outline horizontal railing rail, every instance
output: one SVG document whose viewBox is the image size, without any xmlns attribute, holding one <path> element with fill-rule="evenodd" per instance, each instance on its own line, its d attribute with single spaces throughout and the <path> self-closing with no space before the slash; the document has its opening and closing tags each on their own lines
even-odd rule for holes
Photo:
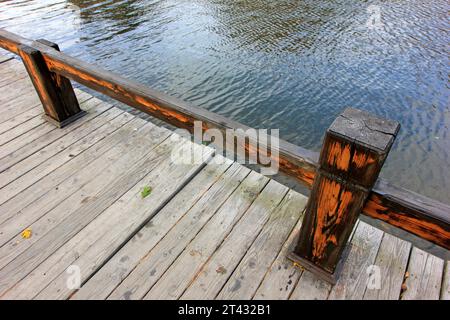
<svg viewBox="0 0 450 320">
<path fill-rule="evenodd" d="M 203 130 L 212 128 L 224 131 L 228 129 L 248 129 L 247 126 L 201 108 L 195 107 L 177 99 L 146 87 L 138 83 L 111 72 L 102 69 L 60 52 L 56 45 L 43 41 L 33 41 L 0 28 L 0 47 L 21 56 L 30 74 L 30 68 L 36 68 L 36 61 L 40 61 L 47 67 L 49 72 L 74 81 L 151 115 L 175 126 L 193 131 L 195 121 L 201 121 L 203 125 Z M 379 177 L 375 184 L 369 191 L 361 211 L 366 221 L 389 233 L 393 233 L 412 242 L 419 247 L 442 257 L 448 259 L 450 247 L 450 206 L 408 190 L 394 186 Z M 281 171 L 312 189 L 319 165 L 319 154 L 305 149 L 280 139 L 277 160 Z M 35 53 L 39 53 L 39 59 L 32 58 L 33 63 L 25 61 Z M 248 151 L 253 145 L 246 139 L 245 146 Z M 66 120 L 56 119 L 59 123 Z M 45 81 L 45 77 L 41 77 L 40 81 Z"/>
</svg>

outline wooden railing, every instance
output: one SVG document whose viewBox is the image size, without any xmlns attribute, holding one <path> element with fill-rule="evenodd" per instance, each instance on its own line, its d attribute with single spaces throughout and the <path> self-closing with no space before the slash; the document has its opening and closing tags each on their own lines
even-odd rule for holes
<svg viewBox="0 0 450 320">
<path fill-rule="evenodd" d="M 377 118 L 364 112 L 349 108 L 344 111 L 327 131 L 320 155 L 280 139 L 276 160 L 281 171 L 312 189 L 300 235 L 299 243 L 290 257 L 329 281 L 335 282 L 346 243 L 358 217 L 379 228 L 409 241 L 418 247 L 449 260 L 450 240 L 450 206 L 407 190 L 392 185 L 377 177 L 399 128 L 397 122 Z M 56 125 L 63 126 L 83 115 L 75 96 L 70 79 L 178 127 L 193 130 L 195 121 L 201 121 L 205 130 L 212 128 L 224 131 L 228 129 L 249 129 L 246 126 L 201 108 L 195 107 L 107 71 L 60 52 L 57 45 L 44 40 L 33 41 L 0 29 L 0 47 L 20 56 L 41 99 L 47 118 Z M 250 153 L 251 148 L 267 148 L 245 138 L 245 150 Z"/>
</svg>

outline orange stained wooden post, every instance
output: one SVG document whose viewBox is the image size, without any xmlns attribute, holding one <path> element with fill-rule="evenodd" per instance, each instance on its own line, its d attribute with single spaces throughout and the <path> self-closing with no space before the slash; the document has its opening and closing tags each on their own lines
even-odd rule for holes
<svg viewBox="0 0 450 320">
<path fill-rule="evenodd" d="M 34 48 L 23 44 L 19 48 L 19 53 L 35 88 L 42 103 L 45 112 L 45 116 L 50 122 L 59 127 L 63 127 L 79 118 L 86 113 L 81 110 L 71 83 L 69 79 L 50 71 L 41 52 Z M 55 44 L 44 40 L 38 40 L 38 42 L 59 51 L 59 47 Z"/>
<path fill-rule="evenodd" d="M 359 215 L 370 192 L 378 177 L 380 171 L 397 134 L 400 126 L 397 122 L 379 118 L 365 112 L 348 107 L 332 124 L 326 133 L 321 151 L 318 168 L 307 206 L 297 245 L 289 258 L 317 275 L 328 282 L 335 283 L 341 270 L 348 248 L 347 243 Z"/>
</svg>

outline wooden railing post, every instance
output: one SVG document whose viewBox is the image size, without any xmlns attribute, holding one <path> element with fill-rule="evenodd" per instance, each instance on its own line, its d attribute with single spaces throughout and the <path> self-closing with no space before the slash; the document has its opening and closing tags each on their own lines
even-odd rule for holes
<svg viewBox="0 0 450 320">
<path fill-rule="evenodd" d="M 398 123 L 394 121 L 381 119 L 364 112 L 348 107 L 332 124 L 326 133 L 320 156 L 319 165 L 308 202 L 297 245 L 288 257 L 328 282 L 335 283 L 339 275 L 348 248 L 347 243 L 354 226 L 370 191 L 373 186 L 400 127 Z"/>
<path fill-rule="evenodd" d="M 45 116 L 50 122 L 59 127 L 63 127 L 79 118 L 86 113 L 81 110 L 71 83 L 69 79 L 50 71 L 41 52 L 36 49 L 26 45 L 22 45 L 19 49 L 19 53 L 45 110 Z M 42 44 L 49 46 L 59 51 L 59 47 L 55 44 L 44 40 L 37 40 Z"/>
</svg>

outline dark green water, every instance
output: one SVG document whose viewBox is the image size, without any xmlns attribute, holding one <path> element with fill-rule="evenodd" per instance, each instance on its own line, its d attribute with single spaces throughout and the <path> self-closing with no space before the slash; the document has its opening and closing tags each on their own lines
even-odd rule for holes
<svg viewBox="0 0 450 320">
<path fill-rule="evenodd" d="M 265 128 L 279 128 L 284 139 L 307 148 L 318 150 L 325 130 L 342 109 L 348 106 L 364 109 L 381 116 L 398 120 L 402 125 L 401 133 L 381 174 L 393 183 L 450 203 L 449 70 L 449 4 L 447 0 L 409 1 L 358 1 L 354 0 L 262 1 L 199 0 L 181 1 L 115 1 L 47 1 L 12 0 L 0 2 L 0 26 L 29 38 L 46 38 L 59 44 L 64 51 L 192 103 L 254 127 Z M 370 5 L 377 5 L 381 25 L 368 22 L 374 11 L 367 11 Z"/>
</svg>

